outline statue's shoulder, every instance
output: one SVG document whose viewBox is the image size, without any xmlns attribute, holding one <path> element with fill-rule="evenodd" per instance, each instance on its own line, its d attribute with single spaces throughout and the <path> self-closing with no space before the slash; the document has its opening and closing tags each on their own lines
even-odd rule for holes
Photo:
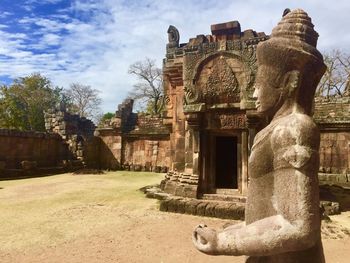
<svg viewBox="0 0 350 263">
<path fill-rule="evenodd" d="M 319 137 L 319 131 L 317 126 L 311 117 L 305 114 L 294 113 L 284 117 L 277 121 L 278 122 L 275 126 L 272 132 L 271 139 L 274 140 L 290 142 L 292 139 L 295 143 L 302 144 L 307 143 L 307 141 L 312 140 Z"/>
<path fill-rule="evenodd" d="M 287 167 L 287 164 L 291 165 L 296 168 L 299 168 L 303 166 L 311 160 L 313 160 L 317 154 L 320 138 L 318 128 L 310 116 L 302 114 L 295 114 L 295 113 L 280 119 L 274 128 L 271 135 L 271 145 L 275 157 L 276 167 Z"/>
</svg>

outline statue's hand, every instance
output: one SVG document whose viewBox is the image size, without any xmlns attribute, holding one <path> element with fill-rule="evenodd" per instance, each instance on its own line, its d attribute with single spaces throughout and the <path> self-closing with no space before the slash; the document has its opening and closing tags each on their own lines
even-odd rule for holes
<svg viewBox="0 0 350 263">
<path fill-rule="evenodd" d="M 192 238 L 193 242 L 197 249 L 204 253 L 212 255 L 214 255 L 218 253 L 217 241 L 218 239 L 216 230 L 207 227 L 206 225 L 200 224 L 195 229 L 193 233 Z"/>
</svg>

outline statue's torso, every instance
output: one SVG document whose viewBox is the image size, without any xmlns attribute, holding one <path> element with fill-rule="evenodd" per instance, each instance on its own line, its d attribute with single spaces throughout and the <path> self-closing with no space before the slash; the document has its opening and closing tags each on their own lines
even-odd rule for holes
<svg viewBox="0 0 350 263">
<path fill-rule="evenodd" d="M 269 125 L 257 134 L 251 152 L 249 160 L 249 180 L 248 195 L 246 207 L 246 224 L 250 224 L 256 221 L 272 216 L 279 214 L 274 207 L 274 159 L 275 157 L 272 148 L 271 137 L 275 128 L 283 122 L 289 121 L 284 118 Z M 248 257 L 246 262 L 273 263 L 305 263 L 309 262 L 318 263 L 324 262 L 321 240 L 320 240 L 314 247 L 301 251 L 291 252 L 269 256 L 256 257 Z"/>
</svg>

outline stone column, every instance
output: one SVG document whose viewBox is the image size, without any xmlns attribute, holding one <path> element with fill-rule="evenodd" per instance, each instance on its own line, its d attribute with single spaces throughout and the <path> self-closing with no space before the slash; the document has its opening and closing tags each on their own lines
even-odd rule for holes
<svg viewBox="0 0 350 263">
<path fill-rule="evenodd" d="M 192 153 L 192 158 L 189 157 L 192 163 L 191 165 L 192 167 L 188 182 L 193 196 L 195 197 L 197 194 L 200 170 L 200 133 L 201 117 L 200 113 L 191 113 L 186 115 L 187 124 L 189 129 L 189 133 L 191 136 L 189 139 L 190 144 L 187 146 L 193 146 L 190 148 L 186 149 L 186 153 L 187 151 Z"/>
</svg>

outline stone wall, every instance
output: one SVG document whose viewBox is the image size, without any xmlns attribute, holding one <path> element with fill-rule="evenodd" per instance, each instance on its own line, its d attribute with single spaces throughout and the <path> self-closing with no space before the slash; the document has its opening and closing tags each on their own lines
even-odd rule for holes
<svg viewBox="0 0 350 263">
<path fill-rule="evenodd" d="M 45 117 L 45 127 L 47 131 L 56 133 L 62 136 L 63 139 L 68 139 L 69 136 L 74 135 L 79 135 L 85 138 L 92 137 L 95 129 L 95 126 L 91 120 L 85 118 L 78 115 L 69 113 L 63 109 L 57 110 L 59 109 L 48 110 L 44 115 Z"/>
<path fill-rule="evenodd" d="M 98 131 L 99 145 L 99 153 L 98 155 L 99 165 L 101 169 L 109 169 L 116 170 L 121 168 L 122 148 L 122 139 L 121 134 L 117 133 L 114 129 L 102 129 Z"/>
<path fill-rule="evenodd" d="M 69 146 L 69 149 L 73 155 L 74 158 L 84 161 L 85 149 L 91 146 L 85 145 L 88 140 L 90 144 L 95 140 L 92 140 L 95 129 L 96 128 L 93 122 L 90 120 L 75 114 L 72 114 L 66 111 L 65 107 L 61 105 L 60 109 L 53 109 L 48 111 L 44 113 L 45 121 L 45 129 L 49 132 L 55 133 L 61 136 L 61 138 L 67 142 Z"/>
<path fill-rule="evenodd" d="M 315 99 L 314 118 L 320 129 L 321 134 L 320 149 L 319 151 L 320 155 L 320 175 L 319 177 L 320 181 L 342 183 L 350 183 L 350 105 L 350 99 L 349 95 L 344 97 L 331 97 L 327 98 L 323 97 L 319 97 Z"/>
<path fill-rule="evenodd" d="M 343 127 L 349 130 L 350 118 L 350 95 L 345 97 L 328 97 L 330 98 L 323 97 L 319 97 L 315 98 L 314 117 L 315 121 L 319 124 L 320 128 L 327 128 L 333 127 L 333 130 L 339 128 Z"/>
<path fill-rule="evenodd" d="M 119 105 L 114 117 L 109 121 L 103 124 L 102 127 L 97 128 L 95 135 L 100 139 L 99 154 L 99 164 L 102 169 L 122 169 L 140 171 L 167 171 L 170 164 L 170 151 L 169 130 L 163 123 L 163 118 L 140 115 L 132 112 L 133 106 L 133 100 L 127 98 L 123 103 Z"/>
<path fill-rule="evenodd" d="M 324 173 L 337 174 L 350 174 L 350 132 L 329 132 L 325 131 L 321 133 L 320 151 L 319 149 L 320 157 L 320 172 Z"/>
<path fill-rule="evenodd" d="M 162 172 L 167 172 L 170 162 L 170 146 L 169 139 L 165 139 L 149 138 L 145 139 L 132 137 L 130 138 L 125 138 L 124 159 L 123 163 L 125 168 L 131 166 L 133 170 L 156 171 L 162 170 Z"/>
<path fill-rule="evenodd" d="M 0 143 L 1 147 L 0 156 L 0 160 L 3 164 L 5 169 L 19 169 L 23 168 L 23 161 L 33 162 L 32 166 L 43 167 L 52 167 L 59 166 L 63 160 L 67 160 L 71 158 L 71 154 L 68 150 L 68 146 L 58 134 L 52 134 L 40 132 L 36 132 L 26 131 L 28 132 L 14 130 L 0 129 Z"/>
</svg>

